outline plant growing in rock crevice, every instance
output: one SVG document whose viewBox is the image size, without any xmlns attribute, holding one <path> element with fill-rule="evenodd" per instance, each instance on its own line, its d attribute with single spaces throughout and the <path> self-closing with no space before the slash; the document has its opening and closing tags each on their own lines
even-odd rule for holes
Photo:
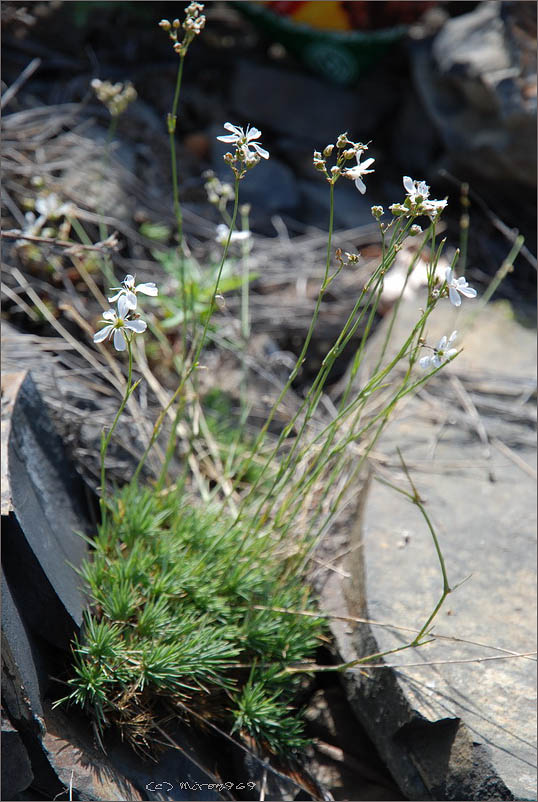
<svg viewBox="0 0 538 802">
<path fill-rule="evenodd" d="M 441 279 L 438 269 L 445 241 L 438 242 L 438 223 L 447 201 L 430 199 L 427 183 L 403 177 L 404 199 L 390 207 L 389 219 L 380 205 L 371 208 L 381 234 L 382 259 L 365 282 L 308 391 L 272 441 L 267 435 L 307 356 L 324 298 L 343 270 L 358 269 L 361 255 L 334 249 L 334 207 L 337 181 L 343 177 L 353 181 L 362 193 L 374 159 L 361 160 L 368 147 L 342 134 L 314 156 L 314 167 L 329 185 L 330 206 L 325 268 L 312 319 L 302 348 L 263 425 L 254 435 L 247 431 L 248 408 L 245 397 L 232 444 L 239 460 L 223 460 L 225 473 L 202 503 L 187 451 L 183 476 L 172 476 L 170 470 L 181 424 L 187 429 L 190 448 L 202 409 L 197 379 L 214 316 L 223 292 L 222 281 L 232 240 L 250 244 L 246 212 L 240 208 L 240 184 L 247 172 L 269 157 L 257 128 L 225 123 L 226 134 L 218 138 L 232 147 L 224 157 L 234 176 L 230 191 L 210 179 L 208 184 L 223 215 L 225 228 L 215 232 L 222 251 L 210 288 L 195 298 L 189 283 L 190 263 L 196 261 L 185 246 L 174 140 L 184 58 L 193 39 L 203 28 L 202 5 L 191 3 L 184 23 L 161 21 L 180 58 L 172 111 L 168 118 L 178 248 L 161 258 L 168 271 L 179 273 L 181 341 L 177 387 L 164 403 L 132 479 L 121 489 L 107 492 L 105 465 L 108 446 L 117 422 L 138 383 L 133 383 L 133 337 L 144 332 L 145 324 L 137 317 L 137 291 L 155 296 L 165 318 L 170 305 L 151 283 L 138 284 L 128 275 L 109 301 L 117 303 L 117 312 L 104 312 L 105 326 L 94 338 L 97 343 L 113 336 L 116 349 L 128 351 L 128 380 L 118 414 L 103 439 L 101 453 L 101 527 L 92 543 L 93 557 L 80 570 L 93 604 L 74 649 L 74 675 L 68 681 L 70 692 L 61 700 L 80 705 L 93 716 L 100 739 L 108 726 L 117 725 L 133 743 L 150 747 L 154 728 L 170 714 L 201 713 L 218 721 L 228 733 L 249 736 L 265 751 L 284 754 L 303 745 L 301 720 L 290 708 L 301 675 L 316 672 L 315 653 L 326 631 L 305 578 L 316 546 L 352 496 L 354 483 L 397 405 L 458 356 L 453 335 L 429 346 L 426 326 L 438 303 L 448 299 L 456 306 L 477 295 L 463 277 L 456 278 L 458 251 Z M 394 322 L 407 283 L 421 255 L 429 250 L 427 301 L 405 339 L 388 357 L 392 324 L 374 366 L 365 374 L 363 358 L 383 291 L 384 279 L 408 237 L 421 238 L 393 313 Z M 356 348 L 344 387 L 329 417 L 317 414 L 332 369 L 361 326 L 364 332 Z M 165 427 L 166 415 L 172 418 L 159 477 L 152 488 L 140 485 L 141 468 Z M 424 511 L 439 556 L 444 593 L 418 636 L 406 648 L 427 643 L 428 629 L 450 589 L 439 543 Z M 241 350 L 249 335 L 248 274 L 242 272 Z M 207 450 L 219 453 L 206 428 Z M 241 233 L 235 230 L 239 214 L 245 218 Z M 182 42 L 177 41 L 180 27 L 186 32 Z M 421 503 L 416 493 L 408 496 L 415 503 Z M 350 664 L 329 669 L 346 670 Z"/>
</svg>

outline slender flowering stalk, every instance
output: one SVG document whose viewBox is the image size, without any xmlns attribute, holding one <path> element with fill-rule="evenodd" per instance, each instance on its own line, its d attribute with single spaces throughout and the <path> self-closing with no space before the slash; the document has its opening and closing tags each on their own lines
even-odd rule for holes
<svg viewBox="0 0 538 802">
<path fill-rule="evenodd" d="M 180 57 L 171 112 L 167 116 L 167 128 L 169 136 L 169 140 L 173 193 L 173 204 L 177 227 L 178 245 L 178 253 L 180 261 L 180 278 L 182 302 L 182 345 L 185 350 L 187 338 L 187 316 L 188 304 L 185 277 L 185 264 L 183 242 L 183 219 L 179 196 L 175 136 L 177 116 L 185 57 L 192 42 L 201 32 L 205 26 L 206 18 L 202 13 L 204 5 L 197 2 L 192 2 L 185 9 L 185 18 L 182 24 L 177 18 L 171 22 L 164 18 L 157 24 L 168 33 L 174 50 Z M 183 40 L 178 39 L 179 28 L 183 28 Z"/>
<path fill-rule="evenodd" d="M 137 385 L 132 383 L 132 339 L 134 335 L 144 333 L 148 325 L 140 319 L 131 319 L 129 316 L 136 307 L 136 290 L 149 295 L 157 295 L 158 291 L 156 285 L 152 283 L 135 286 L 133 275 L 127 275 L 123 281 L 120 290 L 114 298 L 117 302 L 117 310 L 106 310 L 103 314 L 103 321 L 106 325 L 94 335 L 93 340 L 97 343 L 113 338 L 114 348 L 121 352 L 128 350 L 128 375 L 125 393 L 112 425 L 107 434 L 103 431 L 101 439 L 101 497 L 100 502 L 102 526 L 106 527 L 107 515 L 105 458 L 111 438 L 129 398 Z M 133 297 L 129 298 L 129 292 Z"/>
</svg>

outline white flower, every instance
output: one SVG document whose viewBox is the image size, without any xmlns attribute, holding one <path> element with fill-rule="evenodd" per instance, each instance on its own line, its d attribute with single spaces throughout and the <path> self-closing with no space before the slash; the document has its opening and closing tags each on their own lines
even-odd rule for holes
<svg viewBox="0 0 538 802">
<path fill-rule="evenodd" d="M 218 244 L 223 245 L 226 243 L 229 235 L 229 228 L 224 224 L 219 224 L 217 227 L 216 235 L 215 239 Z M 230 242 L 249 240 L 251 236 L 251 232 L 247 230 L 247 231 L 232 231 Z"/>
<path fill-rule="evenodd" d="M 427 200 L 422 203 L 421 208 L 422 212 L 428 216 L 429 216 L 432 221 L 437 218 L 447 205 L 447 200 L 446 198 L 442 200 Z"/>
<path fill-rule="evenodd" d="M 135 277 L 129 274 L 122 280 L 122 287 L 110 289 L 119 291 L 113 296 L 108 298 L 109 303 L 113 303 L 120 299 L 120 297 L 125 297 L 127 301 L 127 309 L 134 310 L 137 306 L 137 299 L 136 295 L 140 292 L 149 296 L 157 296 L 158 289 L 154 282 L 143 283 L 135 286 Z"/>
<path fill-rule="evenodd" d="M 433 349 L 433 354 L 422 358 L 419 360 L 419 364 L 423 369 L 438 368 L 457 353 L 457 349 L 448 347 L 453 343 L 457 336 L 457 331 L 453 331 L 449 337 L 443 336 L 439 342 L 437 347 Z"/>
<path fill-rule="evenodd" d="M 360 161 L 362 153 L 362 150 L 356 153 L 357 167 L 348 168 L 343 171 L 344 176 L 355 181 L 355 185 L 360 192 L 364 195 L 366 188 L 361 176 L 374 172 L 374 170 L 368 169 L 375 160 L 374 158 L 368 158 L 362 165 Z"/>
<path fill-rule="evenodd" d="M 261 137 L 261 131 L 254 127 L 247 126 L 246 131 L 241 127 L 232 124 L 228 122 L 223 125 L 225 129 L 232 132 L 230 135 L 218 136 L 217 140 L 227 143 L 232 143 L 240 150 L 244 161 L 247 162 L 255 158 L 249 149 L 252 148 L 257 156 L 265 159 L 269 159 L 269 152 L 259 144 L 252 141 Z"/>
<path fill-rule="evenodd" d="M 445 279 L 449 292 L 449 297 L 450 301 L 454 306 L 459 307 L 461 304 L 461 299 L 459 294 L 466 296 L 464 297 L 472 298 L 476 297 L 477 291 L 473 288 L 469 286 L 465 278 L 461 277 L 456 279 L 451 268 L 447 268 L 445 272 Z"/>
<path fill-rule="evenodd" d="M 138 320 L 129 320 L 127 316 L 130 312 L 126 296 L 120 295 L 117 306 L 118 312 L 111 310 L 103 311 L 103 320 L 107 325 L 94 335 L 93 340 L 97 343 L 113 336 L 114 347 L 119 351 L 124 351 L 126 348 L 126 334 L 125 329 L 129 330 L 135 333 L 142 333 L 146 330 L 147 325 L 144 321 Z"/>
<path fill-rule="evenodd" d="M 403 176 L 403 184 L 410 201 L 414 204 L 418 202 L 421 202 L 429 198 L 429 186 L 423 181 L 415 181 L 408 176 Z"/>
<path fill-rule="evenodd" d="M 58 197 L 54 192 L 48 195 L 38 197 L 35 202 L 35 209 L 45 220 L 50 219 L 55 219 L 65 215 L 72 214 L 73 208 L 70 203 L 61 203 Z"/>
</svg>

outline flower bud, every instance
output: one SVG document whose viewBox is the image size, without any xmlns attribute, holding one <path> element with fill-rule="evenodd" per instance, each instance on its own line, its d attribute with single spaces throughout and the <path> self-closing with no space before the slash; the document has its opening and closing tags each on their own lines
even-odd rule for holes
<svg viewBox="0 0 538 802">
<path fill-rule="evenodd" d="M 168 31 L 171 29 L 171 25 L 170 21 L 166 19 L 163 19 L 157 24 L 166 31 Z"/>
<path fill-rule="evenodd" d="M 418 235 L 422 233 L 422 229 L 419 225 L 413 224 L 409 230 L 409 235 L 413 237 Z"/>
<path fill-rule="evenodd" d="M 323 154 L 324 158 L 329 158 L 331 155 L 334 149 L 334 145 L 332 144 L 328 144 L 323 151 Z"/>
<path fill-rule="evenodd" d="M 378 220 L 379 220 L 384 213 L 384 211 L 383 207 L 378 205 L 375 205 L 371 207 L 371 212 L 374 217 Z"/>
</svg>

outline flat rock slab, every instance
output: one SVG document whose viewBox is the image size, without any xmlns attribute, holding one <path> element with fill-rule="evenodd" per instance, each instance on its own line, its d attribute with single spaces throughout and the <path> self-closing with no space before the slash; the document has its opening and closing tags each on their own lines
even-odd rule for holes
<svg viewBox="0 0 538 802">
<path fill-rule="evenodd" d="M 67 648 L 73 634 L 81 623 L 84 603 L 80 580 L 72 566 L 79 566 L 86 555 L 86 543 L 77 533 L 88 533 L 87 500 L 82 481 L 71 465 L 66 450 L 49 417 L 46 406 L 29 373 L 3 375 L 2 444 L 6 473 L 2 499 L 2 510 L 4 531 L 2 562 L 7 579 L 24 619 L 39 635 L 60 648 Z"/>
<path fill-rule="evenodd" d="M 426 342 L 433 344 L 457 327 L 464 351 L 415 398 L 408 401 L 399 410 L 375 448 L 388 458 L 375 474 L 410 492 L 396 449 L 400 449 L 439 539 L 451 587 L 471 577 L 447 598 L 434 622 L 435 642 L 385 657 L 385 661 L 398 669 L 351 669 L 343 679 L 352 705 L 403 791 L 412 799 L 536 799 L 536 656 L 513 657 L 536 650 L 536 457 L 533 391 L 536 385 L 536 333 L 517 324 L 506 304 L 494 304 L 479 314 L 467 305 L 459 312 L 444 302 L 436 310 L 427 328 Z M 419 631 L 441 597 L 442 577 L 432 538 L 418 507 L 401 494 L 374 479 L 367 495 L 362 521 L 350 539 L 349 580 L 341 581 L 335 573 L 325 585 L 323 605 L 327 611 L 397 625 L 387 626 L 333 622 L 340 655 L 345 661 L 404 646 Z M 397 345 L 409 328 L 421 303 L 414 301 L 404 308 L 394 338 Z"/>
</svg>

